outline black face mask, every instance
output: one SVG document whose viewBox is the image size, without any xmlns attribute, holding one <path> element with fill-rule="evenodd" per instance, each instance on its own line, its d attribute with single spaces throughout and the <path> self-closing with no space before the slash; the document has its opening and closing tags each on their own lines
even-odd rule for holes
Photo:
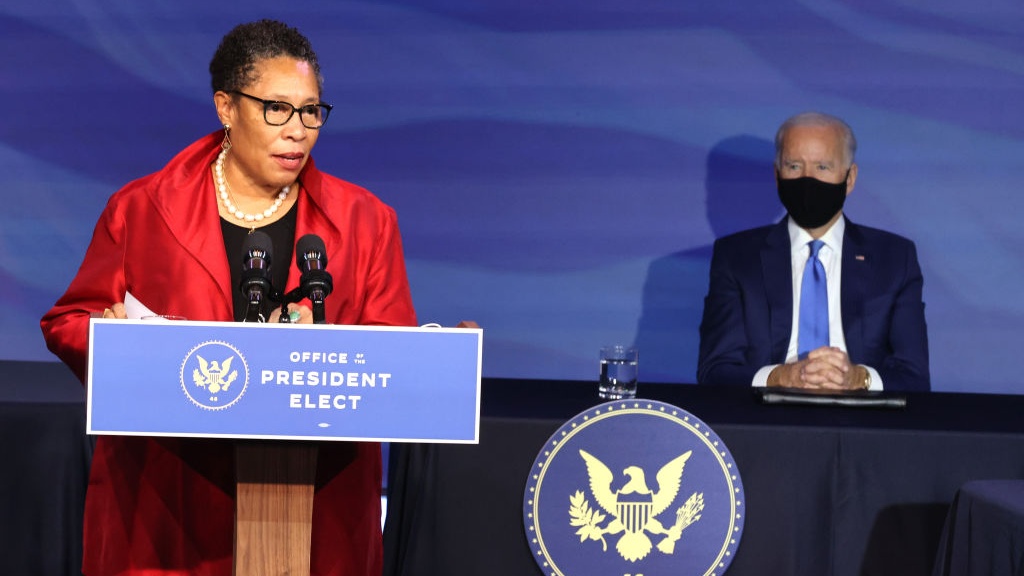
<svg viewBox="0 0 1024 576">
<path fill-rule="evenodd" d="M 780 200 L 797 225 L 805 229 L 811 229 L 818 228 L 824 225 L 843 208 L 846 196 L 846 177 L 842 182 L 834 184 L 821 181 L 811 177 L 804 177 L 793 179 L 782 179 L 776 174 L 778 192 Z"/>
</svg>

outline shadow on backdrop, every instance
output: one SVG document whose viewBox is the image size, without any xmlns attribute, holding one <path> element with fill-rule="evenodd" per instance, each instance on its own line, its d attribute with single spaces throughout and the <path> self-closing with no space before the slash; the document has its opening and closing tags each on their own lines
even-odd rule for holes
<svg viewBox="0 0 1024 576">
<path fill-rule="evenodd" d="M 713 245 L 703 245 L 656 258 L 649 266 L 642 297 L 642 310 L 634 342 L 641 352 L 641 380 L 647 382 L 691 383 L 695 381 L 699 342 L 699 325 L 708 284 L 708 273 Z M 737 135 L 718 142 L 708 153 L 705 186 L 707 220 L 716 239 L 735 232 L 772 223 L 781 217 L 783 210 L 777 198 L 773 181 L 774 144 L 770 141 L 748 135 Z"/>
</svg>

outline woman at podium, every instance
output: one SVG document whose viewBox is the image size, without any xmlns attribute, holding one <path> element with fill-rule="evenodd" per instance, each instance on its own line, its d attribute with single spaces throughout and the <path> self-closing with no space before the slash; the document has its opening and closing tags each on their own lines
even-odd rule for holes
<svg viewBox="0 0 1024 576">
<path fill-rule="evenodd" d="M 335 286 L 324 307 L 326 322 L 337 325 L 416 325 L 395 212 L 368 191 L 320 171 L 310 155 L 332 107 L 322 100 L 322 79 L 316 53 L 302 33 L 279 22 L 265 20 L 237 26 L 223 38 L 210 64 L 214 109 L 221 128 L 181 150 L 162 170 L 127 184 L 111 197 L 97 224 L 80 269 L 65 293 L 40 322 L 48 347 L 85 382 L 89 317 L 125 318 L 127 298 L 156 313 L 207 321 L 242 320 L 248 301 L 239 288 L 243 247 L 250 232 L 261 231 L 272 240 L 274 258 L 269 283 L 285 293 L 298 287 L 300 274 L 291 261 L 297 239 L 312 233 L 323 239 Z M 87 576 L 188 574 L 195 576 L 229 576 L 232 572 L 235 460 L 233 443 L 227 440 L 102 436 L 97 441 L 86 502 L 83 573 Z M 318 455 L 312 525 L 311 573 L 315 575 L 380 575 L 382 560 L 380 517 L 381 453 L 378 443 L 323 442 Z M 309 302 L 290 304 L 288 316 L 301 323 L 313 320 Z M 277 322 L 280 309 L 267 307 L 265 319 Z"/>
</svg>

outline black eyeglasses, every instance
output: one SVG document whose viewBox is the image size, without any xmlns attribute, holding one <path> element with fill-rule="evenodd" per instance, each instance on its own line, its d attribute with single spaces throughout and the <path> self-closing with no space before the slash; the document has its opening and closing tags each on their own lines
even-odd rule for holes
<svg viewBox="0 0 1024 576">
<path fill-rule="evenodd" d="M 286 124 L 298 110 L 300 117 L 300 122 L 308 129 L 318 129 L 326 122 L 333 105 L 321 103 L 305 105 L 297 108 L 288 102 L 266 100 L 238 91 L 229 91 L 262 104 L 266 123 L 273 126 L 280 126 Z"/>
</svg>

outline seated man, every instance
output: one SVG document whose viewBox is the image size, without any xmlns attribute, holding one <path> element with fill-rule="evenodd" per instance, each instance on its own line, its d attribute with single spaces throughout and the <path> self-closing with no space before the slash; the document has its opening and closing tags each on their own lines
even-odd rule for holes
<svg viewBox="0 0 1024 576">
<path fill-rule="evenodd" d="M 745 231 L 715 240 L 701 328 L 697 383 L 847 390 L 852 389 L 923 391 L 930 389 L 926 327 L 922 297 L 923 280 L 913 242 L 894 234 L 852 223 L 841 212 L 845 198 L 853 189 L 859 169 L 853 160 L 857 144 L 849 126 L 838 118 L 818 113 L 802 113 L 787 120 L 777 131 L 775 171 L 779 197 L 789 216 L 776 224 Z"/>
</svg>

